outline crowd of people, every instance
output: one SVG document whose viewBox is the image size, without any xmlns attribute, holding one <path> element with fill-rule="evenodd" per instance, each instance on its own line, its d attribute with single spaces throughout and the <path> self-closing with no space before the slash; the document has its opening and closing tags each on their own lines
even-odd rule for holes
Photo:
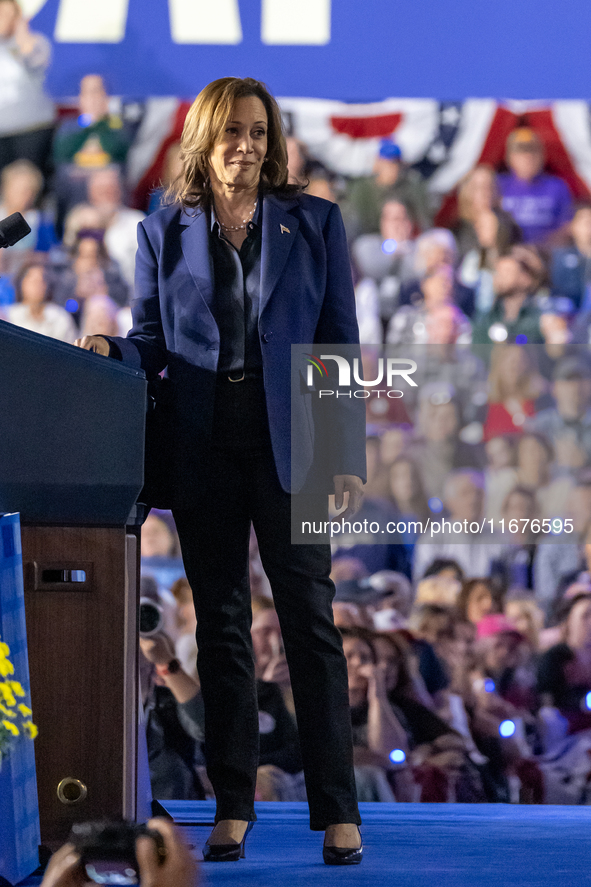
<svg viewBox="0 0 591 887">
<path fill-rule="evenodd" d="M 296 138 L 288 138 L 291 176 L 313 194 L 340 203 L 349 241 L 366 378 L 373 379 L 384 347 L 417 361 L 416 386 L 399 399 L 367 397 L 368 475 L 365 501 L 356 519 L 378 525 L 377 533 L 333 538 L 334 609 L 347 657 L 360 800 L 591 803 L 591 360 L 591 203 L 574 204 L 566 183 L 545 171 L 544 144 L 535 131 L 521 126 L 508 137 L 504 171 L 477 165 L 458 187 L 457 218 L 451 228 L 437 226 L 437 206 L 419 172 L 407 166 L 394 139 L 381 140 L 372 176 L 346 181 L 330 173 Z M 46 39 L 29 31 L 14 0 L 0 0 L 0 55 L 11 86 L 0 99 L 0 217 L 22 212 L 32 233 L 0 257 L 0 318 L 68 343 L 85 334 L 124 335 L 130 329 L 137 223 L 163 203 L 163 188 L 178 175 L 178 143 L 168 149 L 164 180 L 139 210 L 126 187 L 126 159 L 135 133 L 116 113 L 102 77 L 91 73 L 82 78 L 76 111 L 58 122 L 41 83 L 51 52 Z M 152 777 L 158 797 L 207 797 L 209 792 L 201 743 L 203 732 L 191 592 L 183 575 L 174 523 L 169 513 L 151 512 L 142 532 L 144 595 L 156 600 L 166 616 L 162 635 L 142 639 L 143 689 Z M 251 548 L 252 634 L 257 667 L 261 753 L 257 797 L 261 800 L 301 800 L 305 796 L 289 680 L 278 623 L 253 536 Z M 446 520 L 461 531 L 430 533 L 427 527 Z M 397 528 L 388 545 L 379 537 L 386 522 Z M 173 658 L 180 666 L 171 674 L 166 666 Z"/>
</svg>

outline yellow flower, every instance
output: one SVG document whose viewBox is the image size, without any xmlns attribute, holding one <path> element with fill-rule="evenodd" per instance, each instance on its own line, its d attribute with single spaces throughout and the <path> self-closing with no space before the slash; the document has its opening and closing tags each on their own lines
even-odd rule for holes
<svg viewBox="0 0 591 887">
<path fill-rule="evenodd" d="M 0 642 L 0 659 L 8 657 L 10 654 L 10 650 L 7 644 L 1 641 Z"/>
<path fill-rule="evenodd" d="M 7 681 L 10 687 L 15 696 L 22 697 L 26 695 L 24 690 L 22 686 L 19 682 L 15 681 Z"/>
<path fill-rule="evenodd" d="M 8 682 L 0 682 L 0 696 L 9 707 L 13 707 L 16 705 L 16 701 L 14 695 Z"/>
<path fill-rule="evenodd" d="M 9 675 L 14 674 L 14 667 L 12 663 L 8 659 L 0 657 L 0 677 L 6 677 Z"/>
<path fill-rule="evenodd" d="M 19 736 L 19 731 L 15 724 L 11 723 L 11 722 L 6 720 L 2 720 L 1 724 L 8 732 L 15 736 Z"/>
<path fill-rule="evenodd" d="M 27 732 L 30 739 L 35 739 L 38 734 L 38 729 L 36 725 L 30 721 L 23 722 L 23 726 Z"/>
<path fill-rule="evenodd" d="M 18 707 L 19 712 L 24 716 L 28 716 L 32 714 L 32 710 L 29 708 L 24 704 L 19 704 Z"/>
<path fill-rule="evenodd" d="M 12 718 L 16 718 L 17 714 L 13 710 L 6 707 L 0 703 L 0 713 L 1 713 L 7 717 Z"/>
</svg>

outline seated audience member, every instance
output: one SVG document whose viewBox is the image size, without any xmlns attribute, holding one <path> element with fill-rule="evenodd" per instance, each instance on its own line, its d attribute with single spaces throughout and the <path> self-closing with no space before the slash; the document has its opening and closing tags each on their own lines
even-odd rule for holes
<svg viewBox="0 0 591 887">
<path fill-rule="evenodd" d="M 258 609 L 253 614 L 253 619 L 251 629 L 255 666 L 255 676 L 262 681 L 275 683 L 281 688 L 285 701 L 290 711 L 294 712 L 293 700 L 289 672 L 285 655 L 279 620 L 271 600 L 258 598 Z"/>
<path fill-rule="evenodd" d="M 459 273 L 460 282 L 474 290 L 476 315 L 485 314 L 491 309 L 494 301 L 494 292 L 493 281 L 495 264 L 499 256 L 507 254 L 512 246 L 521 240 L 519 229 L 506 214 L 499 210 L 483 210 L 476 215 L 473 225 L 477 241 L 476 245 L 464 256 Z"/>
<path fill-rule="evenodd" d="M 540 321 L 540 328 L 544 342 L 544 347 L 538 352 L 538 363 L 540 371 L 545 379 L 550 381 L 559 362 L 571 354 L 576 353 L 577 349 L 573 343 L 575 337 L 574 333 L 575 313 L 574 304 L 571 300 L 564 297 L 551 297 L 544 306 Z"/>
<path fill-rule="evenodd" d="M 132 138 L 119 116 L 109 112 L 110 101 L 103 78 L 95 73 L 83 77 L 80 83 L 78 102 L 79 115 L 74 118 L 68 118 L 61 123 L 54 137 L 53 154 L 56 171 L 54 187 L 58 198 L 59 216 L 62 221 L 66 212 L 75 204 L 86 201 L 88 180 L 93 171 L 112 165 L 116 168 L 123 169 Z"/>
<path fill-rule="evenodd" d="M 554 295 L 566 297 L 572 300 L 576 310 L 588 311 L 591 307 L 591 293 L 588 289 L 591 285 L 591 203 L 585 203 L 577 207 L 570 225 L 570 233 L 572 240 L 572 244 L 568 246 L 555 248 L 552 253 L 551 268 L 552 291 Z"/>
<path fill-rule="evenodd" d="M 141 537 L 141 558 L 177 558 L 180 549 L 176 527 L 170 512 L 157 509 L 152 509 L 142 526 Z"/>
<path fill-rule="evenodd" d="M 398 296 L 401 284 L 415 278 L 413 228 L 406 206 L 395 200 L 385 201 L 381 211 L 379 233 L 365 234 L 357 238 L 352 245 L 351 252 L 355 268 L 361 279 L 356 288 L 357 294 L 361 288 L 370 289 L 376 296 L 379 307 L 380 318 L 385 328 L 398 304 Z"/>
<path fill-rule="evenodd" d="M 421 281 L 441 265 L 449 265 L 454 269 L 452 295 L 452 300 L 468 317 L 472 317 L 474 310 L 474 291 L 460 282 L 455 273 L 458 256 L 457 246 L 454 236 L 447 228 L 435 228 L 427 231 L 418 237 L 415 243 L 414 257 L 415 277 L 400 287 L 399 300 L 400 305 L 414 305 L 421 302 L 423 295 L 421 285 Z"/>
<path fill-rule="evenodd" d="M 567 357 L 556 366 L 552 391 L 556 406 L 543 410 L 528 421 L 526 428 L 544 435 L 552 445 L 554 450 L 555 468 L 559 473 L 572 475 L 579 469 L 589 464 L 591 457 L 591 364 L 584 354 Z"/>
<path fill-rule="evenodd" d="M 503 543 L 501 550 L 495 558 L 491 570 L 496 581 L 504 587 L 517 586 L 528 589 L 533 589 L 533 565 L 537 541 L 539 534 L 532 529 L 532 521 L 537 520 L 541 528 L 540 512 L 534 491 L 526 487 L 515 486 L 506 496 L 501 512 L 501 519 L 504 523 L 495 525 L 496 538 Z"/>
<path fill-rule="evenodd" d="M 573 479 L 569 474 L 555 475 L 554 450 L 545 435 L 527 430 L 519 440 L 517 446 L 517 463 L 516 480 L 518 485 L 533 493 L 540 518 L 564 518 L 568 499 L 573 486 Z"/>
<path fill-rule="evenodd" d="M 156 854 L 149 838 L 141 837 L 137 839 L 135 850 L 139 868 L 139 887 L 151 887 L 156 884 L 160 887 L 194 887 L 198 883 L 197 870 L 193 849 L 185 842 L 180 830 L 165 818 L 154 818 L 147 821 L 148 827 L 160 833 L 165 851 L 164 859 L 160 859 Z M 80 857 L 73 851 L 71 843 L 67 842 L 52 855 L 41 882 L 42 887 L 71 887 L 83 881 Z"/>
<path fill-rule="evenodd" d="M 492 519 L 495 526 L 497 520 L 501 518 L 502 507 L 507 494 L 517 483 L 517 474 L 516 465 L 517 461 L 516 438 L 511 435 L 503 435 L 490 438 L 485 445 L 486 458 L 485 481 L 485 516 L 487 520 Z"/>
<path fill-rule="evenodd" d="M 147 213 L 150 214 L 162 208 L 166 205 L 166 190 L 180 175 L 182 171 L 182 166 L 180 152 L 180 141 L 174 141 L 168 148 L 165 155 L 162 172 L 161 185 L 151 192 L 148 206 Z"/>
<path fill-rule="evenodd" d="M 51 59 L 51 44 L 43 34 L 31 31 L 19 3 L 14 0 L 0 0 L 0 169 L 17 160 L 26 159 L 47 174 L 47 161 L 50 151 L 55 113 L 53 103 L 44 90 L 44 76 Z"/>
<path fill-rule="evenodd" d="M 476 230 L 476 219 L 493 212 L 499 221 L 499 228 L 507 232 L 510 244 L 521 241 L 521 232 L 511 216 L 501 209 L 501 201 L 495 169 L 485 164 L 480 164 L 471 170 L 461 182 L 458 191 L 458 222 L 452 227 L 462 259 L 473 250 L 479 250 L 482 245 Z"/>
<path fill-rule="evenodd" d="M 515 247 L 510 254 L 499 258 L 496 263 L 493 280 L 495 301 L 491 309 L 474 324 L 472 341 L 476 344 L 488 344 L 516 341 L 521 344 L 542 344 L 543 340 L 540 328 L 541 311 L 536 305 L 533 297 L 540 285 L 540 263 L 535 255 L 522 247 Z"/>
<path fill-rule="evenodd" d="M 16 298 L 16 303 L 7 307 L 6 312 L 7 318 L 11 323 L 27 329 L 71 344 L 78 336 L 77 328 L 70 314 L 52 301 L 54 288 L 48 276 L 45 260 L 34 257 L 23 265 L 17 274 L 14 282 Z"/>
<path fill-rule="evenodd" d="M 410 427 L 405 425 L 392 425 L 381 431 L 379 438 L 379 457 L 381 465 L 387 470 L 399 456 L 403 455 L 410 440 Z"/>
<path fill-rule="evenodd" d="M 410 451 L 419 471 L 427 501 L 434 497 L 441 498 L 445 481 L 451 471 L 461 468 L 482 468 L 484 463 L 484 451 L 480 445 L 466 443 L 460 439 L 461 419 L 459 406 L 454 398 L 455 392 L 448 386 L 441 386 L 434 383 L 421 388 L 417 427 L 418 437 L 412 442 Z"/>
<path fill-rule="evenodd" d="M 543 703 L 557 708 L 568 721 L 571 732 L 591 728 L 591 713 L 586 701 L 591 690 L 591 593 L 580 593 L 565 601 L 560 617 L 562 640 L 541 655 L 538 666 L 538 691 L 541 695 Z"/>
<path fill-rule="evenodd" d="M 107 294 L 95 294 L 84 300 L 80 330 L 80 335 L 99 335 L 110 336 L 119 334 L 119 327 L 117 318 L 118 312 L 117 306 Z"/>
<path fill-rule="evenodd" d="M 394 200 L 404 204 L 408 209 L 413 224 L 420 229 L 428 229 L 432 218 L 426 186 L 419 173 L 405 166 L 400 148 L 389 137 L 381 140 L 374 164 L 372 176 L 352 179 L 342 208 L 350 240 L 362 234 L 372 234 L 379 231 L 380 215 L 382 207 L 387 200 Z"/>
<path fill-rule="evenodd" d="M 389 467 L 389 492 L 390 498 L 398 509 L 402 520 L 408 527 L 403 537 L 404 545 L 412 547 L 420 531 L 418 528 L 408 528 L 409 522 L 419 522 L 426 523 L 430 513 L 420 474 L 414 461 L 410 456 L 400 455 Z"/>
<path fill-rule="evenodd" d="M 53 268 L 56 279 L 56 288 L 61 305 L 66 305 L 77 318 L 81 317 L 86 300 L 97 295 L 108 295 L 118 307 L 128 306 L 130 291 L 116 263 L 111 260 L 105 246 L 103 230 L 81 230 L 77 233 L 70 256 L 61 255 L 54 257 Z"/>
<path fill-rule="evenodd" d="M 145 218 L 145 214 L 137 210 L 125 206 L 123 202 L 123 191 L 120 173 L 116 168 L 110 167 L 91 173 L 88 183 L 88 203 L 99 212 L 105 232 L 104 242 L 110 258 L 118 263 L 122 276 L 129 286 L 133 288 L 135 267 L 135 254 L 137 247 L 137 224 Z"/>
<path fill-rule="evenodd" d="M 498 598 L 498 593 L 489 579 L 483 577 L 467 580 L 463 584 L 456 602 L 456 608 L 460 618 L 464 621 L 468 622 L 475 626 L 486 616 L 499 611 Z"/>
<path fill-rule="evenodd" d="M 557 238 L 566 236 L 573 212 L 572 196 L 567 185 L 562 179 L 544 172 L 545 154 L 543 143 L 537 134 L 529 128 L 522 127 L 509 134 L 506 149 L 506 161 L 510 172 L 497 176 L 502 199 L 502 206 L 513 218 L 522 230 L 525 242 L 541 244 Z"/>
<path fill-rule="evenodd" d="M 43 189 L 43 177 L 39 169 L 29 161 L 24 159 L 15 161 L 2 169 L 0 180 L 0 219 L 18 212 L 22 214 L 32 231 L 10 249 L 10 253 L 23 251 L 46 252 L 56 243 L 56 233 L 51 219 L 44 213 L 35 207 Z"/>
<path fill-rule="evenodd" d="M 371 576 L 367 581 L 376 594 L 376 598 L 371 609 L 374 626 L 379 630 L 385 630 L 395 613 L 405 621 L 409 615 L 413 600 L 413 590 L 409 579 L 403 574 L 393 571 L 379 571 Z"/>
<path fill-rule="evenodd" d="M 355 772 L 359 798 L 364 800 L 403 801 L 413 800 L 413 780 L 408 767 L 409 747 L 407 733 L 397 717 L 388 698 L 385 668 L 378 666 L 376 653 L 371 643 L 372 633 L 359 629 L 342 629 L 343 647 L 347 663 L 350 705 L 353 730 Z M 389 756 L 394 748 L 400 751 L 401 763 L 395 763 Z"/>
<path fill-rule="evenodd" d="M 386 334 L 386 343 L 395 345 L 406 344 L 470 344 L 472 337 L 472 327 L 468 318 L 453 301 L 454 284 L 454 275 L 452 267 L 448 265 L 440 265 L 428 273 L 422 280 L 420 286 L 421 299 L 416 301 L 413 305 L 403 305 L 395 311 L 389 323 Z"/>
<path fill-rule="evenodd" d="M 486 526 L 483 531 L 470 532 L 470 525 L 481 524 L 483 516 L 484 494 L 484 481 L 481 472 L 466 468 L 451 471 L 444 482 L 443 493 L 443 503 L 445 511 L 432 517 L 432 526 L 424 536 L 419 538 L 414 548 L 413 575 L 416 580 L 424 575 L 425 569 L 435 557 L 446 557 L 455 559 L 463 568 L 468 578 L 489 575 L 492 564 L 502 548 Z M 440 532 L 432 535 L 433 522 L 440 521 Z"/>
<path fill-rule="evenodd" d="M 532 595 L 520 589 L 509 590 L 505 598 L 504 615 L 527 640 L 531 649 L 536 654 L 539 648 L 539 636 L 544 624 L 544 614 L 535 601 Z"/>
<path fill-rule="evenodd" d="M 489 378 L 489 404 L 484 425 L 484 440 L 488 442 L 491 438 L 506 434 L 522 434 L 526 419 L 534 415 L 537 400 L 545 391 L 547 387 L 536 366 L 534 352 L 525 346 L 507 343 L 500 343 L 493 346 L 491 353 L 491 364 Z"/>
<path fill-rule="evenodd" d="M 72 163 L 84 169 L 103 168 L 113 163 L 123 165 L 126 159 L 130 143 L 129 136 L 120 117 L 109 112 L 109 98 L 103 78 L 96 74 L 88 74 L 81 79 L 78 100 L 79 117 L 64 120 L 55 133 L 53 147 L 54 160 L 57 165 Z"/>
<path fill-rule="evenodd" d="M 143 686 L 143 701 L 150 776 L 153 796 L 160 799 L 202 800 L 206 797 L 195 768 L 206 763 L 201 748 L 203 737 L 203 723 L 202 703 L 199 683 L 185 672 L 175 658 L 174 644 L 166 634 L 161 633 L 149 638 L 140 637 L 140 647 L 144 658 L 152 665 Z"/>
<path fill-rule="evenodd" d="M 477 626 L 475 649 L 475 668 L 472 675 L 474 682 L 483 682 L 476 690 L 480 700 L 479 704 L 486 710 L 514 720 L 518 716 L 533 726 L 533 713 L 537 708 L 536 679 L 532 656 L 533 652 L 527 640 L 503 614 L 490 614 L 482 619 Z M 487 681 L 492 681 L 492 684 L 485 685 Z"/>
<path fill-rule="evenodd" d="M 181 577 L 172 584 L 170 591 L 177 604 L 176 620 L 178 633 L 175 643 L 175 655 L 179 660 L 185 672 L 197 680 L 197 668 L 196 664 L 197 654 L 197 648 L 195 635 L 197 623 L 192 591 L 186 577 Z"/>
</svg>

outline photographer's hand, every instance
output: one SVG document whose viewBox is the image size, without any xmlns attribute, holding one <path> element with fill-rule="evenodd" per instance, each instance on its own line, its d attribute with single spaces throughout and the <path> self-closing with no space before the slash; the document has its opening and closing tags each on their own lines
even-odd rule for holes
<svg viewBox="0 0 591 887">
<path fill-rule="evenodd" d="M 67 843 L 53 854 L 45 871 L 40 887 L 81 887 L 89 883 L 85 877 L 80 862 L 80 857 L 71 843 Z"/>
<path fill-rule="evenodd" d="M 149 828 L 159 831 L 163 838 L 166 851 L 166 856 L 163 862 L 159 862 L 157 851 L 154 841 L 147 836 L 138 838 L 136 842 L 136 855 L 140 871 L 140 887 L 194 887 L 198 882 L 197 864 L 187 845 L 176 828 L 167 820 L 160 818 L 150 820 L 147 824 Z"/>
</svg>

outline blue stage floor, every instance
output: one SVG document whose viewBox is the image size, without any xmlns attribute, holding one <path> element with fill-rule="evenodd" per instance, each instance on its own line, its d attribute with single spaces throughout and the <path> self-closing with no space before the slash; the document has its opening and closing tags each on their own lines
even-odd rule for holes
<svg viewBox="0 0 591 887">
<path fill-rule="evenodd" d="M 581 887 L 591 884 L 591 807 L 422 804 L 361 804 L 365 858 L 360 866 L 330 868 L 322 863 L 321 850 L 323 834 L 310 832 L 306 804 L 265 803 L 257 805 L 258 820 L 246 843 L 246 859 L 234 863 L 202 864 L 202 882 L 205 886 L 260 887 L 264 885 L 315 887 L 320 884 L 369 885 L 376 887 L 419 887 L 426 885 L 440 887 Z M 162 802 L 164 806 L 180 826 L 199 858 L 211 826 L 213 802 Z"/>
</svg>

